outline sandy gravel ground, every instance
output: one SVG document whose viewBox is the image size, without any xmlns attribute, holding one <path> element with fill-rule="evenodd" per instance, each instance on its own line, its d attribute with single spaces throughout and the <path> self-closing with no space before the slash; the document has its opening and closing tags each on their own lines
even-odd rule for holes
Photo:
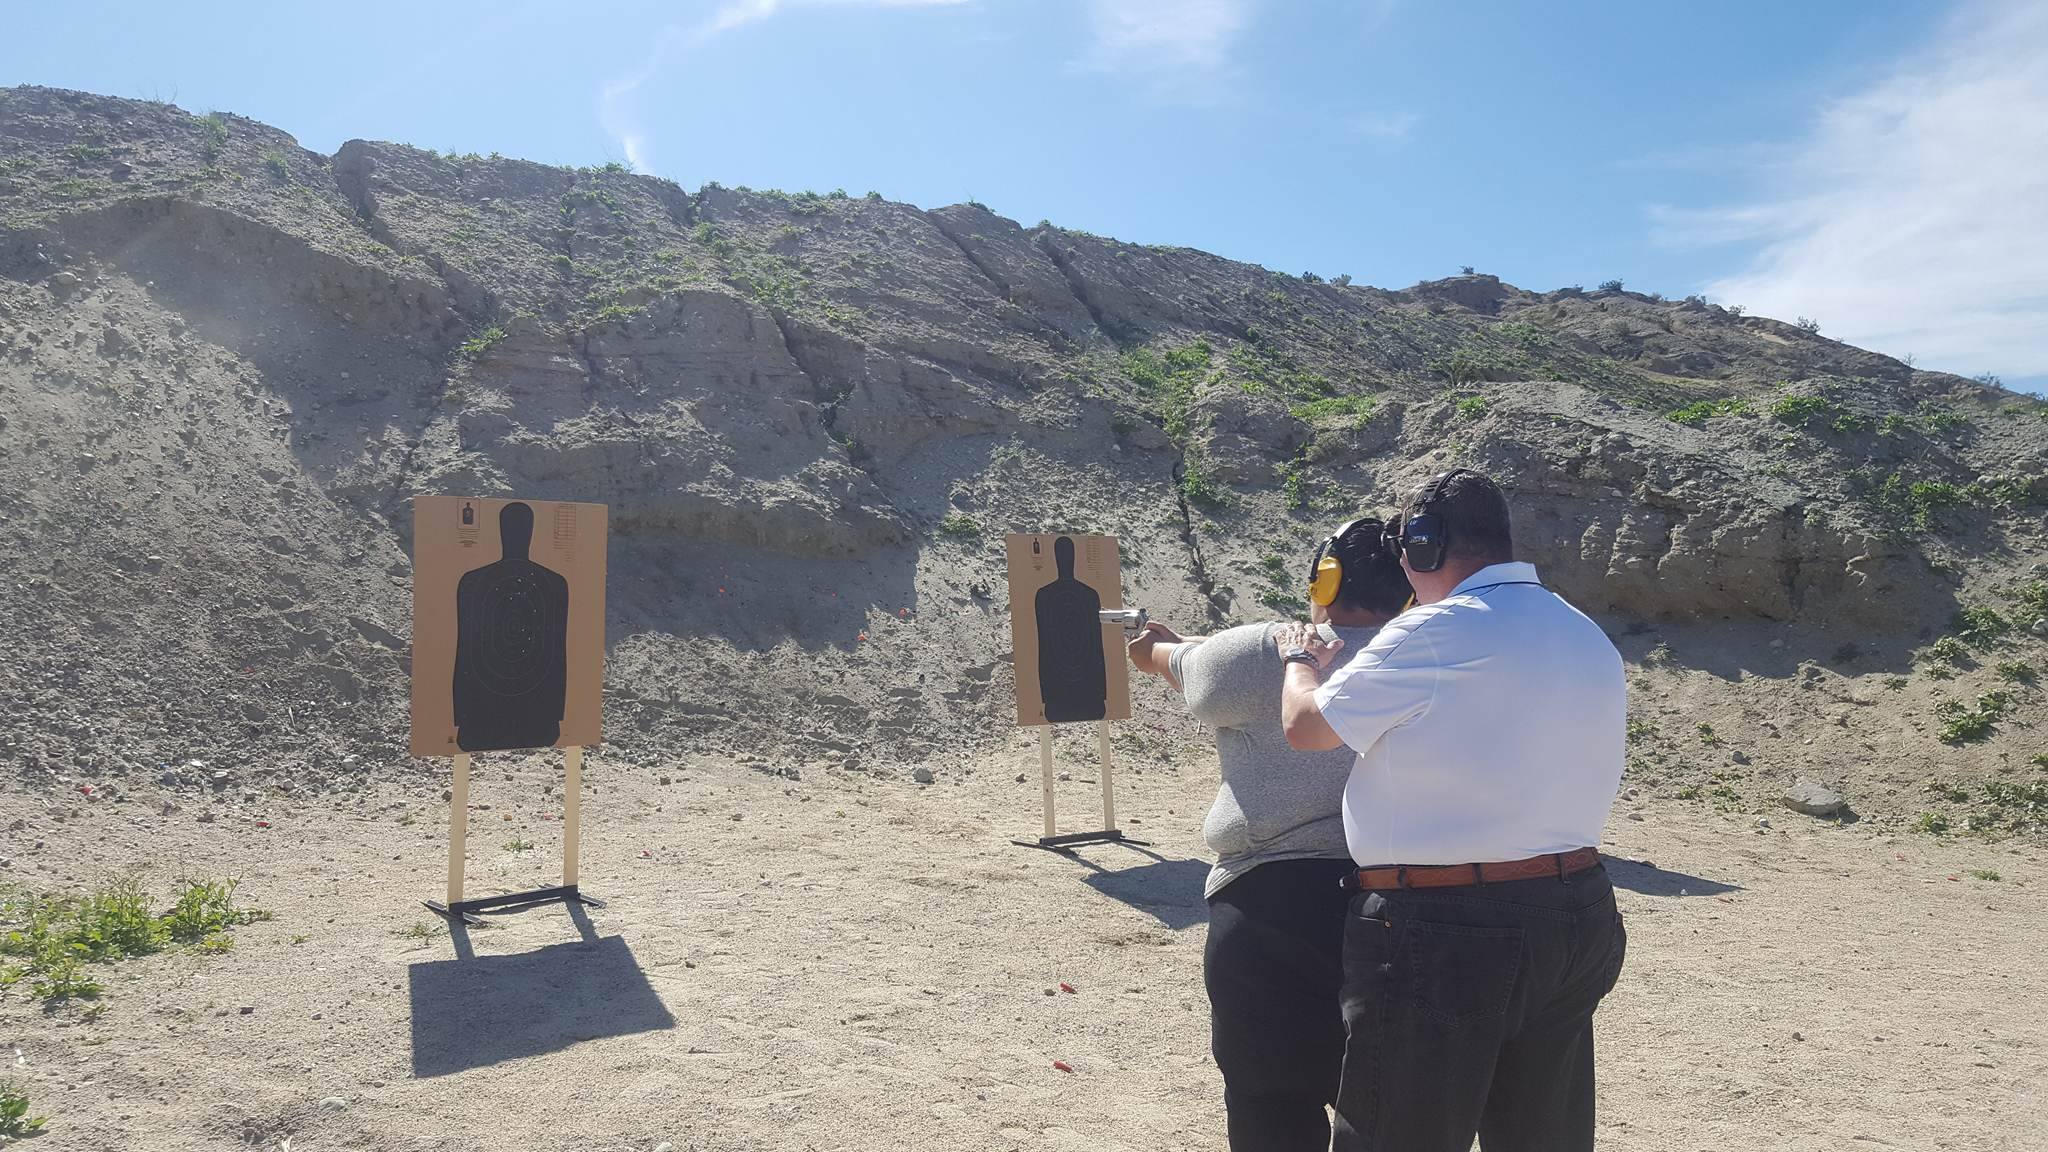
<svg viewBox="0 0 2048 1152">
<path fill-rule="evenodd" d="M 148 799 L 110 805 L 15 791 L 0 795 L 8 883 L 48 890 L 140 868 L 160 892 L 177 873 L 239 874 L 250 901 L 274 911 L 219 958 L 177 952 L 119 965 L 98 1019 L 0 998 L 0 1052 L 52 1123 L 37 1152 L 65 1149 L 579 1149 L 1223 1149 L 1220 1083 L 1207 1055 L 1199 828 L 1214 765 L 1125 779 L 1119 808 L 1154 848 L 1096 847 L 1071 860 L 1006 843 L 1037 826 L 1034 746 L 1020 737 L 965 783 L 881 783 L 822 769 L 794 782 L 716 762 L 633 768 L 603 758 L 589 769 L 583 881 L 610 906 L 573 914 L 557 905 L 491 917 L 490 927 L 451 936 L 417 903 L 442 887 L 446 806 L 396 787 L 341 808 L 222 802 L 211 824 Z M 1602 1147 L 1621 1149 L 2048 1149 L 2048 971 L 2038 962 L 2048 913 L 2048 864 L 2039 848 L 1883 835 L 1782 813 L 1758 830 L 1754 820 L 1653 803 L 1642 820 L 1614 818 L 1610 853 L 1655 862 L 1615 864 L 1632 937 L 1629 969 L 1599 1016 Z M 480 761 L 468 865 L 472 895 L 545 883 L 560 863 L 547 759 Z M 1061 801 L 1078 818 L 1093 804 L 1092 772 L 1076 764 Z"/>
</svg>

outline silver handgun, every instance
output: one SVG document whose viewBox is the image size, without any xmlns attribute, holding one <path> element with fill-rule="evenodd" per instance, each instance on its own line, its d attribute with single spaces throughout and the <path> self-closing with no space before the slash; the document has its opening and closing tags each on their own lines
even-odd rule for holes
<svg viewBox="0 0 2048 1152">
<path fill-rule="evenodd" d="M 1103 625 L 1118 625 L 1127 637 L 1135 638 L 1144 631 L 1149 618 L 1146 609 L 1131 609 L 1099 610 L 1099 620 Z"/>
</svg>

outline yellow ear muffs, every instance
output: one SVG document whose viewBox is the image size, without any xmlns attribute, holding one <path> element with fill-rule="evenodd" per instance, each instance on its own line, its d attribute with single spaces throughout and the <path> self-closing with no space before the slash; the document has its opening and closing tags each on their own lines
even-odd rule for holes
<svg viewBox="0 0 2048 1152">
<path fill-rule="evenodd" d="M 1309 598 L 1316 605 L 1327 607 L 1336 600 L 1343 577 L 1343 566 L 1335 555 L 1321 555 L 1315 563 L 1309 588 Z"/>
</svg>

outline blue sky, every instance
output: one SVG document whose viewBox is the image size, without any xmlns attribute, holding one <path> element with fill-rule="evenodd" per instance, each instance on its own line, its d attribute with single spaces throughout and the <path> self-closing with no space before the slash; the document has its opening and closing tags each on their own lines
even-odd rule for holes
<svg viewBox="0 0 2048 1152">
<path fill-rule="evenodd" d="M 1670 4 L 1390 0 L 701 0 L 601 3 L 126 4 L 0 2 L 0 83 L 44 83 L 235 112 L 273 123 L 324 153 L 357 136 L 577 165 L 616 159 L 681 182 L 881 193 L 929 207 L 973 197 L 1027 224 L 1041 219 L 1138 242 L 1184 244 L 1290 272 L 1310 270 L 1394 288 L 1472 265 L 1536 290 L 1621 277 L 1634 289 L 1705 294 L 1767 315 L 1815 317 L 1825 333 L 1938 368 L 2048 386 L 2048 6 L 2031 0 Z"/>
</svg>

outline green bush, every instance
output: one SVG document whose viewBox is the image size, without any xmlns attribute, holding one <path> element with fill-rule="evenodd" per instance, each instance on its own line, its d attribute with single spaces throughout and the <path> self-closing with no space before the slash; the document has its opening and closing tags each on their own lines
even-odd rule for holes
<svg viewBox="0 0 2048 1152">
<path fill-rule="evenodd" d="M 2048 782 L 2017 783 L 2000 780 L 1989 780 L 1981 784 L 1982 802 L 2007 829 L 2016 830 L 2030 824 L 2038 825 L 2048 823 Z"/>
<path fill-rule="evenodd" d="M 2011 682 L 2031 685 L 2037 680 L 2038 674 L 2033 664 L 2023 661 L 2002 661 L 1994 664 L 1994 671 L 2000 678 Z"/>
<path fill-rule="evenodd" d="M 1307 602 L 1298 595 L 1274 589 L 1264 589 L 1257 595 L 1256 602 L 1282 615 L 1291 617 L 1305 615 L 1308 610 Z"/>
<path fill-rule="evenodd" d="M 1148 347 L 1133 348 L 1123 353 L 1122 366 L 1125 374 L 1137 388 L 1156 404 L 1168 436 L 1176 442 L 1184 444 L 1190 431 L 1190 420 L 1194 394 L 1198 385 L 1208 377 L 1213 350 L 1206 340 L 1198 339 L 1160 353 Z"/>
<path fill-rule="evenodd" d="M 1460 418 L 1477 418 L 1483 416 L 1489 407 L 1489 400 L 1483 396 L 1473 396 L 1459 400 L 1456 405 L 1456 412 Z"/>
<path fill-rule="evenodd" d="M 88 967 L 160 951 L 168 942 L 201 943 L 233 926 L 269 917 L 265 911 L 235 908 L 232 898 L 236 882 L 184 881 L 173 908 L 160 916 L 150 915 L 140 882 L 128 879 L 108 883 L 83 897 L 15 896 L 0 904 L 0 955 L 17 961 L 0 969 L 0 988 L 27 981 L 33 998 L 50 1001 L 95 997 L 104 989 Z"/>
<path fill-rule="evenodd" d="M 1306 479 L 1297 463 L 1291 462 L 1280 466 L 1278 470 L 1282 483 L 1282 488 L 1285 507 L 1291 511 L 1307 511 L 1310 504 L 1310 498 L 1306 490 Z"/>
<path fill-rule="evenodd" d="M 1915 830 L 1925 834 L 1940 835 L 1950 830 L 1951 824 L 1946 814 L 1933 811 L 1923 811 L 1917 817 L 1913 826 Z"/>
<path fill-rule="evenodd" d="M 493 347 L 505 338 L 506 334 L 502 328 L 494 326 L 484 330 L 475 337 L 461 344 L 458 349 L 458 355 L 465 360 L 473 361 L 481 358 Z"/>
<path fill-rule="evenodd" d="M 1230 493 L 1211 476 L 1199 461 L 1191 456 L 1185 462 L 1179 487 L 1182 495 L 1189 504 L 1206 509 L 1217 509 L 1228 506 L 1231 500 Z"/>
<path fill-rule="evenodd" d="M 1666 413 L 1667 419 L 1689 426 L 1699 426 L 1711 417 L 1739 415 L 1748 411 L 1748 400 L 1736 397 L 1728 397 L 1716 400 L 1702 399 Z"/>
<path fill-rule="evenodd" d="M 262 158 L 264 166 L 274 179 L 288 182 L 292 180 L 292 173 L 288 160 L 281 151 L 273 149 L 265 152 Z"/>
<path fill-rule="evenodd" d="M 1349 418 L 1355 422 L 1369 419 L 1376 411 L 1379 399 L 1376 395 L 1365 394 L 1346 396 L 1326 397 L 1293 406 L 1289 411 L 1295 418 L 1311 424 L 1322 424 L 1338 418 Z"/>
<path fill-rule="evenodd" d="M 981 529 L 977 521 L 971 517 L 963 514 L 951 514 L 944 518 L 938 526 L 938 533 L 943 536 L 958 539 L 978 539 L 981 535 Z"/>
<path fill-rule="evenodd" d="M 216 160 L 230 137 L 224 117 L 219 112 L 211 112 L 199 118 L 200 136 L 200 151 L 203 158 L 210 164 Z"/>
<path fill-rule="evenodd" d="M 0 1145 L 37 1135 L 47 1122 L 47 1117 L 28 1115 L 29 1102 L 24 1090 L 16 1082 L 0 1082 Z"/>
<path fill-rule="evenodd" d="M 1970 422 L 1967 414 L 1943 407 L 1930 401 L 1923 401 L 1917 409 L 1917 415 L 1923 428 L 1931 434 L 1952 430 L 1966 425 Z"/>
<path fill-rule="evenodd" d="M 1953 622 L 1959 638 L 1967 644 L 1976 645 L 1996 642 L 2012 632 L 2012 622 L 1994 608 L 1983 606 L 1961 608 Z"/>
<path fill-rule="evenodd" d="M 1467 351 L 1460 350 L 1455 352 L 1446 360 L 1434 362 L 1430 366 L 1431 370 L 1445 377 L 1453 387 L 1460 387 L 1484 379 L 1484 367 L 1479 359 Z"/>
<path fill-rule="evenodd" d="M 1910 481 L 1897 472 L 1887 476 L 1870 494 L 1870 500 L 1879 512 L 1895 520 L 1906 520 L 1917 529 L 1926 530 L 1934 527 L 1937 513 L 1976 502 L 1984 495 L 1977 485 L 1962 487 L 1942 481 Z"/>
<path fill-rule="evenodd" d="M 1834 407 L 1825 397 L 1809 395 L 1789 395 L 1781 397 L 1772 403 L 1767 410 L 1769 415 L 1778 421 L 1796 426 L 1803 426 L 1816 416 L 1826 415 Z"/>
<path fill-rule="evenodd" d="M 236 908 L 232 899 L 240 881 L 230 878 L 224 881 L 184 880 L 174 906 L 160 920 L 172 940 L 188 943 L 197 942 L 233 927 L 270 918 L 268 911 Z"/>
<path fill-rule="evenodd" d="M 1980 695 L 1974 707 L 1966 707 L 1958 701 L 1948 700 L 1936 706 L 1936 715 L 1945 720 L 1938 734 L 1943 742 L 1953 744 L 1981 741 L 1989 736 L 2010 702 L 2010 698 L 2003 690 L 1995 690 Z"/>
</svg>

